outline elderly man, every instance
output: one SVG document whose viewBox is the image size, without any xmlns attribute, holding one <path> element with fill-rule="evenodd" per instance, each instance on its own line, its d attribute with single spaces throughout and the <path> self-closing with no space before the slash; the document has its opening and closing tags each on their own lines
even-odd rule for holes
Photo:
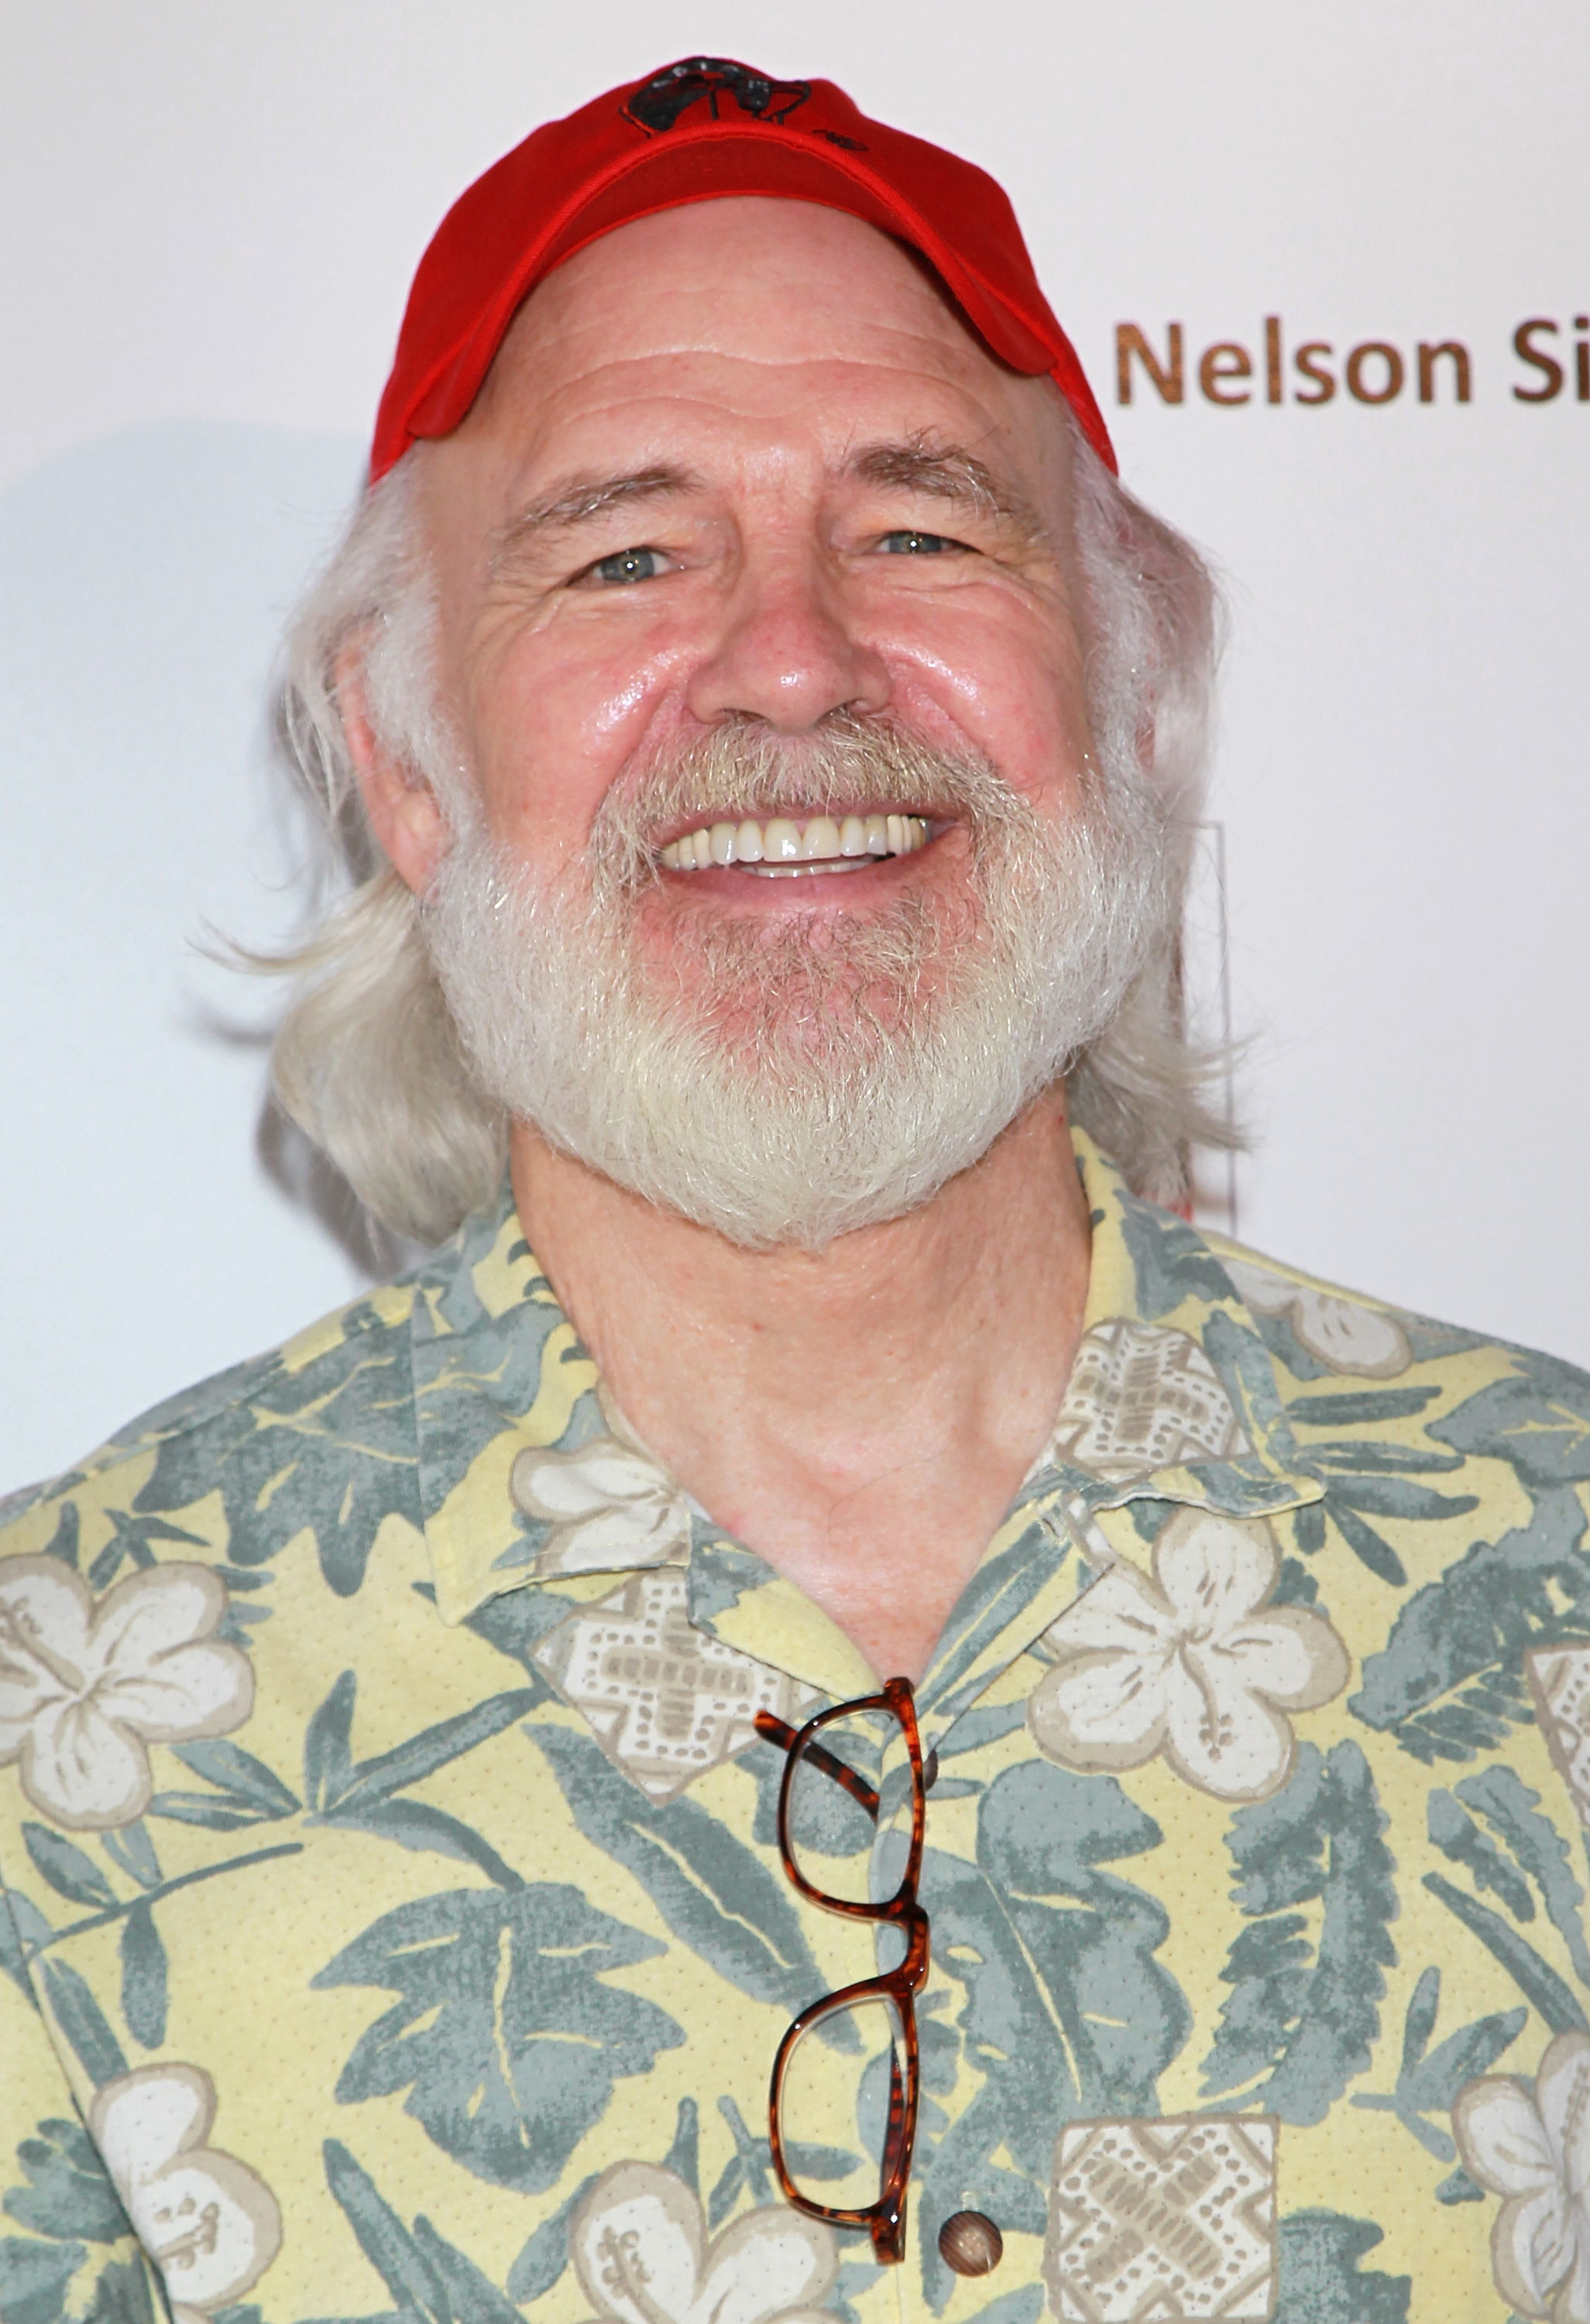
<svg viewBox="0 0 1590 2324">
<path fill-rule="evenodd" d="M 443 1248 L 413 1275 L 167 1406 L 9 1515 L 0 1574 L 6 2163 L 0 2313 L 12 2324 L 78 2318 L 548 2319 L 639 2324 L 911 2319 L 1590 2319 L 1590 1950 L 1575 1824 L 1590 1808 L 1590 1383 L 1558 1364 L 1342 1294 L 1197 1233 L 1173 1210 L 1204 1115 L 1178 1003 L 1178 926 L 1211 651 L 1210 590 L 1195 555 L 1116 484 L 1107 431 L 998 190 L 979 171 L 861 115 L 838 90 L 694 58 L 538 131 L 464 196 L 421 263 L 376 433 L 369 494 L 293 632 L 287 723 L 359 882 L 307 949 L 276 1059 L 280 1093 L 380 1217 Z"/>
</svg>

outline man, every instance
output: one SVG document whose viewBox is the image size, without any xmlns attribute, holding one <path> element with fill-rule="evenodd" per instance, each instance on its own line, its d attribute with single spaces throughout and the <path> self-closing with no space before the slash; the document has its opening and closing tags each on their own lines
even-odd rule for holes
<svg viewBox="0 0 1590 2324">
<path fill-rule="evenodd" d="M 1099 414 L 992 181 L 810 85 L 690 59 L 539 131 L 463 198 L 421 263 L 377 429 L 367 500 L 293 634 L 287 720 L 363 883 L 308 949 L 277 1057 L 280 1093 L 381 1217 L 444 1246 L 418 1272 L 167 1407 L 11 1514 L 0 1580 L 9 2149 L 0 2316 L 203 2318 L 994 2319 L 1590 2317 L 1590 1957 L 1573 1821 L 1590 1807 L 1590 1629 L 1584 1598 L 1590 1384 L 1561 1365 L 1352 1297 L 1199 1235 L 1174 1213 L 1188 1142 L 1209 1134 L 1178 1017 L 1177 929 L 1212 628 L 1198 559 L 1117 485 Z"/>
</svg>

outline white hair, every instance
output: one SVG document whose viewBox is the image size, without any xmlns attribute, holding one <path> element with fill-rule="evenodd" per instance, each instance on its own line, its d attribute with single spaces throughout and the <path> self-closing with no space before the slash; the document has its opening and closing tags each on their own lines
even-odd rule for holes
<svg viewBox="0 0 1590 2324">
<path fill-rule="evenodd" d="M 436 669 L 437 604 L 416 507 L 420 445 L 368 494 L 290 628 L 280 698 L 280 729 L 352 890 L 298 946 L 268 964 L 299 980 L 274 1045 L 273 1071 L 278 1099 L 385 1226 L 430 1243 L 496 1198 L 505 1163 L 509 1111 L 456 944 L 470 918 L 501 924 L 505 910 L 543 965 L 565 945 L 535 946 L 535 911 L 514 907 L 512 885 L 475 830 L 469 785 L 442 711 Z M 1204 1095 L 1222 1061 L 1188 1040 L 1181 990 L 1181 933 L 1189 862 L 1204 775 L 1219 618 L 1215 589 L 1199 555 L 1117 483 L 1072 424 L 1076 542 L 1086 588 L 1087 687 L 1096 752 L 1116 813 L 1144 833 L 1154 872 L 1118 913 L 1098 991 L 1108 993 L 1104 1021 L 1058 1013 L 1040 1038 L 1019 1025 L 1023 1058 L 993 1062 L 1006 1120 L 1034 1093 L 1034 1079 L 1064 1074 L 1071 1115 L 1117 1161 L 1138 1191 L 1168 1201 L 1185 1192 L 1190 1146 L 1232 1144 L 1233 1133 Z M 337 668 L 350 650 L 359 657 L 367 719 L 381 743 L 436 791 L 455 836 L 453 858 L 423 908 L 380 853 L 365 818 L 338 701 Z M 909 1185 L 882 1189 L 873 1163 L 851 1155 L 849 1193 L 794 1231 L 810 1241 L 906 1206 L 977 1157 L 965 1111 Z M 666 1180 L 648 1179 L 630 1143 L 628 1167 L 609 1171 L 657 1198 Z M 551 998 L 531 964 L 518 980 L 521 1010 Z M 675 1206 L 727 1225 L 724 1212 L 678 1200 Z M 542 1115 L 541 1127 L 575 1151 L 581 1140 Z M 742 1212 L 740 1240 L 772 1240 Z"/>
</svg>

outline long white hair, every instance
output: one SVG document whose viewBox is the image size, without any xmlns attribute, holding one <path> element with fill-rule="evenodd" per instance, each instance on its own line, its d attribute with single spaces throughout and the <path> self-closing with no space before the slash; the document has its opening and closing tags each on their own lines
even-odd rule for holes
<svg viewBox="0 0 1590 2324">
<path fill-rule="evenodd" d="M 431 1244 L 495 1198 L 505 1163 L 508 1119 L 471 1064 L 434 966 L 417 900 L 381 854 L 366 822 L 337 698 L 337 666 L 346 646 L 360 641 L 366 715 L 387 749 L 426 775 L 455 827 L 468 820 L 464 776 L 442 723 L 435 666 L 436 603 L 416 511 L 419 446 L 367 495 L 290 625 L 286 645 L 278 721 L 294 765 L 321 819 L 341 894 L 299 945 L 264 964 L 298 980 L 272 1053 L 277 1097 L 379 1221 L 398 1233 Z M 1150 1198 L 1173 1202 L 1185 1193 L 1189 1148 L 1236 1142 L 1208 1097 L 1224 1061 L 1188 1038 L 1181 983 L 1181 937 L 1189 865 L 1205 775 L 1221 612 L 1210 575 L 1196 550 L 1121 487 L 1072 424 L 1076 540 L 1087 592 L 1088 704 L 1100 761 L 1130 771 L 1160 851 L 1155 924 L 1138 934 L 1138 966 L 1107 1025 L 1064 1064 L 1070 1111 Z"/>
</svg>

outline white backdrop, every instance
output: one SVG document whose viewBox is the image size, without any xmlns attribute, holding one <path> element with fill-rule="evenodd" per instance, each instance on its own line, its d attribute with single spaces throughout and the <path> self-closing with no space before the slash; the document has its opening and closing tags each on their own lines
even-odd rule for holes
<svg viewBox="0 0 1590 2324">
<path fill-rule="evenodd" d="M 1574 317 L 1590 310 L 1590 14 L 1578 0 L 1338 0 L 1328 10 L 1251 0 L 928 1 L 610 0 L 598 11 L 515 0 L 273 0 L 268 8 L 179 0 L 9 9 L 0 38 L 0 742 L 6 872 L 0 928 L 0 1161 L 5 1315 L 0 1488 L 61 1465 L 157 1396 L 273 1342 L 352 1293 L 361 1272 L 259 1140 L 265 998 L 195 954 L 207 922 L 259 944 L 292 926 L 299 844 L 269 770 L 263 687 L 280 613 L 352 493 L 413 263 L 455 193 L 535 123 L 677 55 L 703 51 L 841 81 L 865 107 L 959 149 L 1001 175 L 1114 426 L 1127 480 L 1218 556 L 1236 613 L 1214 809 L 1227 832 L 1235 1016 L 1255 1037 L 1243 1089 L 1260 1141 L 1238 1184 L 1243 1237 L 1353 1286 L 1590 1361 L 1585 896 L 1590 821 L 1585 705 L 1590 402 L 1576 394 Z M 1308 340 L 1337 380 L 1354 345 L 1389 342 L 1410 372 L 1396 401 L 1298 403 L 1291 351 Z M 1135 323 L 1163 364 L 1173 320 L 1184 328 L 1184 400 L 1163 402 L 1138 364 L 1131 407 L 1117 403 L 1117 327 Z M 1415 347 L 1456 338 L 1470 355 L 1472 398 L 1418 401 Z M 1246 349 L 1251 400 L 1222 409 L 1199 388 L 1199 357 L 1218 341 Z M 1563 392 L 1520 401 L 1549 380 L 1512 351 L 1517 326 L 1552 318 Z M 1282 328 L 1284 400 L 1266 401 L 1265 317 Z"/>
</svg>

